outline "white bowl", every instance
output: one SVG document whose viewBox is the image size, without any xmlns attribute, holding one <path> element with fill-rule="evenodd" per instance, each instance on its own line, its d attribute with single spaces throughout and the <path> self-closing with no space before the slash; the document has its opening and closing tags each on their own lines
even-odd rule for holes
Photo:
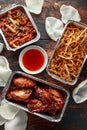
<svg viewBox="0 0 87 130">
<path fill-rule="evenodd" d="M 29 46 L 23 49 L 20 54 L 19 57 L 19 64 L 22 70 L 27 73 L 30 74 L 36 74 L 40 73 L 46 68 L 48 60 L 48 58 L 47 54 L 45 50 L 39 46 L 35 45 L 31 45 L 33 46 Z M 44 58 L 44 62 L 42 66 L 37 70 L 30 70 L 26 68 L 23 62 L 23 60 L 24 54 L 30 50 L 32 50 L 33 49 L 37 50 L 41 52 Z M 27 60 L 28 60 L 28 59 L 27 58 Z M 40 59 L 39 60 L 40 62 Z"/>
</svg>

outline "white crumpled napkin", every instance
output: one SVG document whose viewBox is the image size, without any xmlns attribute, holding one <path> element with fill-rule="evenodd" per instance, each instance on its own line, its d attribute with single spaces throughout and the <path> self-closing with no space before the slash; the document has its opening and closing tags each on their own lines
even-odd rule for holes
<svg viewBox="0 0 87 130">
<path fill-rule="evenodd" d="M 26 5 L 29 11 L 36 14 L 40 14 L 41 13 L 44 1 L 45 0 L 26 0 L 25 3 L 26 1 Z"/>
<path fill-rule="evenodd" d="M 7 121 L 4 126 L 5 130 L 25 130 L 27 126 L 27 123 L 28 117 L 26 112 L 22 110 L 19 110 L 19 111 L 16 115 L 14 119 Z"/>
<path fill-rule="evenodd" d="M 12 71 L 9 66 L 8 60 L 3 56 L 0 56 L 0 86 L 2 86 L 2 87 L 6 85 L 8 79 L 12 72 Z"/>
<path fill-rule="evenodd" d="M 27 113 L 22 110 L 21 110 L 18 108 L 5 102 L 5 100 L 3 100 L 1 101 L 0 110 L 0 126 L 3 125 L 4 125 L 5 130 L 25 130 L 27 126 L 27 122 L 28 118 Z"/>
<path fill-rule="evenodd" d="M 77 103 L 81 103 L 87 100 L 87 79 L 85 80 L 78 85 L 73 91 L 72 96 L 75 102 Z"/>
<path fill-rule="evenodd" d="M 58 19 L 54 17 L 47 17 L 45 21 L 45 28 L 48 35 L 52 40 L 57 41 L 60 37 L 63 31 L 63 25 L 62 21 L 61 21 Z"/>
<path fill-rule="evenodd" d="M 2 100 L 1 102 L 0 109 L 0 117 L 1 115 L 4 119 L 9 120 L 13 119 L 18 112 L 19 110 L 17 107 L 10 105 L 9 104 L 4 101 L 6 100 Z"/>
<path fill-rule="evenodd" d="M 80 16 L 78 12 L 79 11 L 74 8 L 75 7 L 70 6 L 62 5 L 60 9 L 60 12 L 62 16 L 61 20 L 58 19 L 54 17 L 47 17 L 45 21 L 45 28 L 48 35 L 52 40 L 56 41 L 60 38 L 62 34 L 64 29 L 63 28 L 63 22 L 65 24 L 66 23 L 70 20 L 79 21 L 81 20 Z"/>
<path fill-rule="evenodd" d="M 60 9 L 60 12 L 62 16 L 61 19 L 63 23 L 67 23 L 69 19 L 70 20 L 79 21 L 77 22 L 81 21 L 80 15 L 77 9 L 76 9 L 70 5 L 66 6 L 68 5 L 62 5 Z"/>
</svg>

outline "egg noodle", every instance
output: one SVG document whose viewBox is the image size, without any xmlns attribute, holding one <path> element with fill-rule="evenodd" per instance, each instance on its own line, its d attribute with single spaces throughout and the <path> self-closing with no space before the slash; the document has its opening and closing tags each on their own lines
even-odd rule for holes
<svg viewBox="0 0 87 130">
<path fill-rule="evenodd" d="M 48 71 L 58 76 L 62 79 L 67 81 L 70 82 L 74 81 L 79 72 L 80 72 L 81 68 L 82 65 L 85 57 L 86 57 L 87 51 L 87 27 L 85 28 L 83 28 L 71 23 L 71 24 L 68 25 L 60 41 L 60 44 L 58 48 L 57 48 L 51 61 L 48 68 Z"/>
</svg>

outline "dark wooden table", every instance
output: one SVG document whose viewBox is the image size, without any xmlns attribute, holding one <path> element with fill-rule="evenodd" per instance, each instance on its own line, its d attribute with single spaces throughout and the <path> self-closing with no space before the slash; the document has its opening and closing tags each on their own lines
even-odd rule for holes
<svg viewBox="0 0 87 130">
<path fill-rule="evenodd" d="M 52 123 L 31 114 L 29 114 L 28 125 L 26 130 L 46 130 L 44 129 L 51 130 L 87 130 L 87 101 L 81 104 L 76 104 L 73 99 L 72 96 L 72 92 L 73 90 L 79 83 L 87 78 L 87 60 L 83 68 L 80 76 L 77 83 L 73 86 L 66 85 L 53 79 L 47 74 L 46 70 L 45 70 L 41 73 L 37 75 L 33 75 L 39 78 L 43 79 L 61 86 L 67 89 L 70 93 L 70 97 L 68 105 L 63 118 L 61 122 L 57 123 Z M 61 17 L 59 10 L 61 5 L 63 4 L 67 5 L 71 5 L 75 7 L 79 12 L 81 16 L 82 22 L 86 23 L 87 25 L 87 0 L 49 0 L 45 0 L 42 12 L 39 15 L 31 14 L 41 34 L 41 37 L 39 41 L 35 43 L 35 44 L 40 46 L 44 48 L 47 52 L 49 59 L 57 42 L 52 41 L 48 36 L 45 30 L 45 18 L 49 16 L 52 16 L 60 19 Z M 19 66 L 18 61 L 19 55 L 22 49 L 19 50 L 15 52 L 8 51 L 4 45 L 4 49 L 3 51 L 0 55 L 1 55 L 5 56 L 8 60 L 10 64 L 10 66 L 13 71 L 18 70 L 22 71 Z M 17 2 L 17 0 L 0 0 L 0 5 L 2 5 L 2 9 L 3 8 L 11 3 L 12 4 L 13 2 Z M 25 4 L 24 0 L 19 0 L 19 2 Z M 0 37 L 0 41 L 3 42 L 4 42 L 1 36 Z M 4 129 L 2 125 L 0 128 L 0 130 L 2 130 Z"/>
</svg>

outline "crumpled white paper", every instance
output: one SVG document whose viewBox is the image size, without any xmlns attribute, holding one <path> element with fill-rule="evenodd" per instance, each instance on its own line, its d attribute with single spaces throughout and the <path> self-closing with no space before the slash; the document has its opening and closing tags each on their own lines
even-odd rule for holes
<svg viewBox="0 0 87 130">
<path fill-rule="evenodd" d="M 45 28 L 48 35 L 52 40 L 57 41 L 60 37 L 62 35 L 63 29 L 63 25 L 62 21 L 61 21 L 58 19 L 54 17 L 47 17 L 45 21 Z"/>
<path fill-rule="evenodd" d="M 87 100 L 87 79 L 85 80 L 78 85 L 73 91 L 72 96 L 75 102 L 77 103 L 81 103 Z"/>
<path fill-rule="evenodd" d="M 67 23 L 69 19 L 70 20 L 79 21 L 77 22 L 81 21 L 80 15 L 77 9 L 76 9 L 70 5 L 66 6 L 68 5 L 62 5 L 60 9 L 60 12 L 62 16 L 61 19 L 63 23 Z"/>
<path fill-rule="evenodd" d="M 0 117 L 1 115 L 4 119 L 9 120 L 13 119 L 18 112 L 19 110 L 20 109 L 16 107 L 5 102 L 5 100 L 2 100 L 0 107 Z"/>
<path fill-rule="evenodd" d="M 9 66 L 8 60 L 3 56 L 0 56 L 0 86 L 2 86 L 2 87 L 6 85 L 8 79 L 12 72 L 12 71 Z"/>
<path fill-rule="evenodd" d="M 45 0 L 26 0 L 26 5 L 29 11 L 36 14 L 40 14 L 41 13 L 44 1 Z"/>
<path fill-rule="evenodd" d="M 5 119 L 1 116 L 0 117 L 0 126 L 4 124 L 7 120 Z"/>
<path fill-rule="evenodd" d="M 4 127 L 5 129 L 6 130 L 25 130 L 27 126 L 27 122 L 28 118 L 27 113 L 22 110 L 20 110 L 16 115 L 14 119 L 11 120 L 6 122 Z"/>
<path fill-rule="evenodd" d="M 1 105 L 0 103 L 0 126 L 3 125 L 4 125 L 5 130 L 25 130 L 27 126 L 27 123 L 28 117 L 26 112 L 14 106 L 9 104 L 4 100 L 2 100 L 1 102 L 0 100 Z"/>
</svg>

